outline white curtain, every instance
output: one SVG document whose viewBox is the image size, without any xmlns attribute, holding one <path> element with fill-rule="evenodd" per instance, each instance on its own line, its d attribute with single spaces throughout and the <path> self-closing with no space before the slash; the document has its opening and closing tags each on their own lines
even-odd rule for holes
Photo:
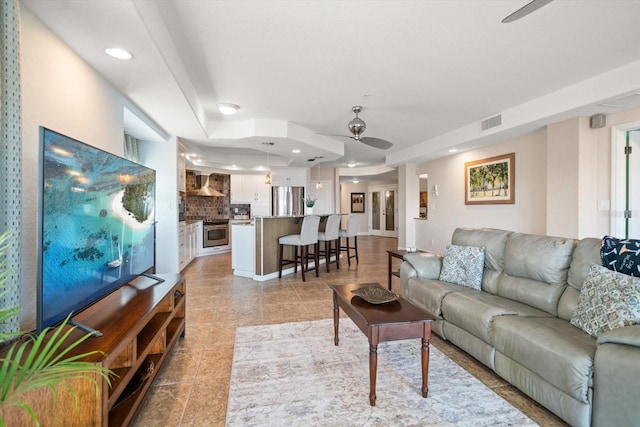
<svg viewBox="0 0 640 427">
<path fill-rule="evenodd" d="M 20 256 L 21 234 L 21 119 L 19 33 L 19 0 L 0 0 L 0 131 L 0 234 L 10 233 L 2 257 L 7 269 L 3 295 L 0 298 L 0 310 L 6 310 L 19 306 L 21 276 L 20 271 L 21 261 Z M 19 331 L 19 314 L 0 323 L 0 336 Z"/>
<path fill-rule="evenodd" d="M 140 164 L 139 144 L 137 139 L 125 133 L 124 138 L 124 154 L 127 159 L 135 162 Z"/>
</svg>

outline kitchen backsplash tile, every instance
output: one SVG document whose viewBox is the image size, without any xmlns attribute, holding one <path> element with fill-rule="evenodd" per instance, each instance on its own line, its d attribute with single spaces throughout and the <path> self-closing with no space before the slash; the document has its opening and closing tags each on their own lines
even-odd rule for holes
<svg viewBox="0 0 640 427">
<path fill-rule="evenodd" d="M 225 195 L 225 197 L 208 197 L 187 195 L 185 219 L 188 220 L 205 220 L 226 219 L 230 217 L 230 175 L 220 174 L 211 174 L 209 180 L 209 186 Z M 191 191 L 197 190 L 196 176 L 193 171 L 187 171 L 186 176 L 186 184 L 187 194 Z"/>
</svg>

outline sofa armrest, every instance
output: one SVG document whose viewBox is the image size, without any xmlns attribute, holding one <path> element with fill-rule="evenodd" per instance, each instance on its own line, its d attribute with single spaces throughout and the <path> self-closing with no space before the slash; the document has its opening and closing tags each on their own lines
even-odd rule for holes
<svg viewBox="0 0 640 427">
<path fill-rule="evenodd" d="M 638 347 L 640 347 L 640 325 L 635 325 L 631 326 L 623 327 L 611 330 L 604 333 L 599 336 L 597 341 L 598 345 L 608 343 L 623 344 Z"/>
<path fill-rule="evenodd" d="M 634 325 L 615 329 L 602 334 L 598 339 L 598 344 L 594 360 L 594 365 L 592 426 L 599 427 L 617 425 L 636 425 L 640 417 L 640 407 L 637 403 L 637 389 L 640 382 L 640 332 L 640 325 Z"/>
<path fill-rule="evenodd" d="M 417 252 L 404 255 L 403 260 L 407 263 L 415 270 L 417 276 L 422 278 L 436 280 L 439 278 L 442 262 L 442 256 L 437 254 L 424 252 Z"/>
</svg>

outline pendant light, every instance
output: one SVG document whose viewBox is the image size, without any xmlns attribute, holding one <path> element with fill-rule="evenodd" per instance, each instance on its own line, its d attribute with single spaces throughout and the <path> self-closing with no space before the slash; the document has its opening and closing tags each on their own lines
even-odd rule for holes
<svg viewBox="0 0 640 427">
<path fill-rule="evenodd" d="M 267 147 L 267 169 L 268 171 L 265 177 L 265 183 L 266 185 L 270 185 L 272 184 L 272 180 L 270 168 L 269 159 L 269 148 L 273 146 L 276 143 L 270 142 L 263 142 L 261 143 Z"/>
<path fill-rule="evenodd" d="M 317 169 L 317 177 L 316 188 L 317 190 L 321 190 L 323 186 L 321 182 L 320 181 L 320 177 L 319 164 L 318 162 Z"/>
</svg>

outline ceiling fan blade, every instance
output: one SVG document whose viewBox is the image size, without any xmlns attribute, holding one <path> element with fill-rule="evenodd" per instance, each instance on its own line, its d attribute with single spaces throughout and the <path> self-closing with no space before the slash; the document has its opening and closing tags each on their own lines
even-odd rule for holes
<svg viewBox="0 0 640 427">
<path fill-rule="evenodd" d="M 376 148 L 381 149 L 388 149 L 392 147 L 394 145 L 390 142 L 382 139 L 371 137 L 361 137 L 358 139 L 356 139 L 366 145 Z"/>
<path fill-rule="evenodd" d="M 334 134 L 324 133 L 315 133 L 319 135 L 329 136 L 344 137 L 353 139 L 353 136 L 345 135 Z"/>
<path fill-rule="evenodd" d="M 515 21 L 529 14 L 551 2 L 553 0 L 533 0 L 527 4 L 505 18 L 500 22 L 507 23 Z"/>
</svg>

